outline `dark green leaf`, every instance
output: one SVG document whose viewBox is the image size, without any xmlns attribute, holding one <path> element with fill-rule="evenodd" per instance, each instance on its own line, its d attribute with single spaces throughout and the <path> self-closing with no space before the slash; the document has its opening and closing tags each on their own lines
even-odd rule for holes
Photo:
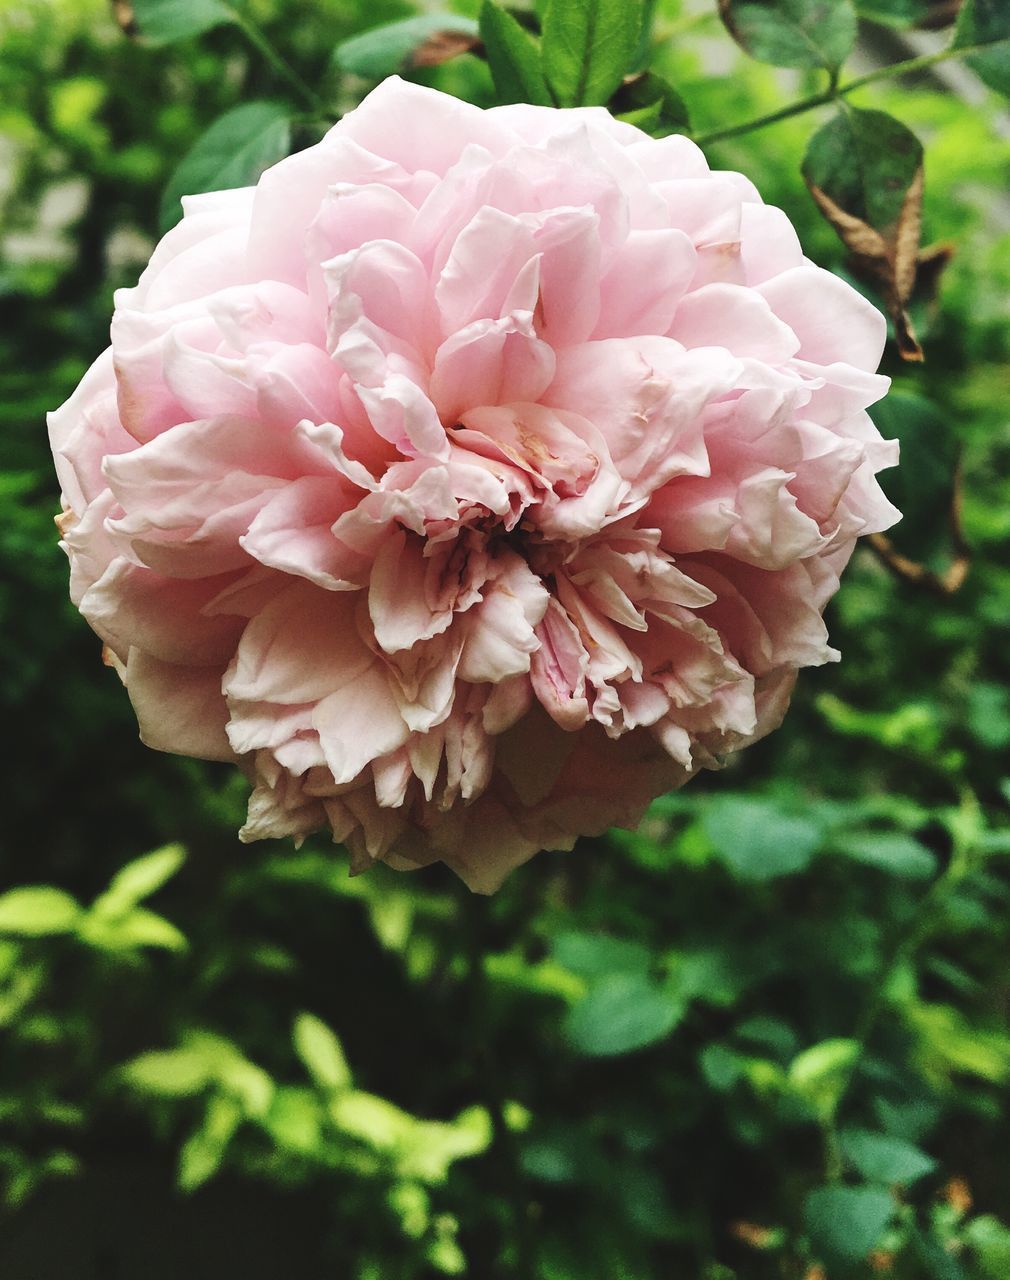
<svg viewBox="0 0 1010 1280">
<path fill-rule="evenodd" d="M 856 13 L 850 0 L 720 0 L 720 11 L 727 28 L 741 46 L 756 60 L 784 67 L 838 69 L 848 56 L 854 45 L 857 29 Z"/>
<path fill-rule="evenodd" d="M 862 1260 L 878 1242 L 895 1209 L 894 1201 L 887 1191 L 871 1187 L 830 1186 L 818 1189 L 808 1194 L 804 1206 L 804 1222 L 814 1253 L 829 1265 L 839 1263 L 844 1264 Z"/>
<path fill-rule="evenodd" d="M 732 1088 L 743 1075 L 746 1067 L 746 1058 L 722 1044 L 712 1043 L 702 1051 L 699 1061 L 704 1078 L 712 1088 L 720 1092 L 725 1092 Z"/>
<path fill-rule="evenodd" d="M 842 1152 L 859 1174 L 868 1181 L 892 1185 L 913 1183 L 933 1171 L 937 1164 L 932 1158 L 913 1145 L 898 1138 L 859 1128 L 842 1130 L 839 1136 Z"/>
<path fill-rule="evenodd" d="M 965 0 L 955 30 L 952 49 L 978 49 L 966 57 L 966 61 L 985 83 L 1002 94 L 1010 96 L 1010 7 L 1005 0 Z"/>
<path fill-rule="evenodd" d="M 140 34 L 151 44 L 164 44 L 198 35 L 215 27 L 236 21 L 236 14 L 232 7 L 223 0 L 132 0 L 133 17 Z"/>
<path fill-rule="evenodd" d="M 968 711 L 968 726 L 975 739 L 988 749 L 998 751 L 1010 746 L 1010 689 L 993 682 L 984 681 L 976 684 L 969 690 Z"/>
<path fill-rule="evenodd" d="M 481 11 L 479 29 L 499 100 L 504 103 L 528 102 L 537 105 L 552 106 L 553 102 L 541 65 L 540 51 L 536 41 L 516 20 L 512 15 L 492 0 L 485 0 Z"/>
<path fill-rule="evenodd" d="M 939 569 L 949 562 L 954 553 L 950 515 L 955 499 L 956 473 L 960 451 L 954 423 L 923 398 L 904 392 L 893 392 L 871 408 L 871 416 L 884 437 L 900 440 L 901 465 L 885 473 L 881 481 L 886 494 L 902 513 L 902 521 L 887 533 L 897 550 L 922 564 Z"/>
<path fill-rule="evenodd" d="M 928 16 L 930 7 L 929 0 L 855 0 L 855 6 L 859 16 L 881 24 L 897 27 L 905 27 L 912 26 L 922 21 Z"/>
<path fill-rule="evenodd" d="M 690 126 L 687 106 L 674 88 L 666 80 L 651 71 L 624 82 L 611 102 L 611 109 L 624 120 L 634 124 L 655 136 L 664 136 L 672 132 L 688 130 Z"/>
<path fill-rule="evenodd" d="M 171 227 L 181 217 L 180 198 L 184 195 L 252 185 L 264 170 L 287 155 L 290 148 L 290 124 L 288 108 L 278 103 L 261 101 L 247 103 L 232 109 L 216 121 L 197 141 L 171 175 L 162 198 L 160 222 L 163 231 Z"/>
<path fill-rule="evenodd" d="M 903 879 L 928 879 L 937 873 L 937 861 L 935 855 L 919 841 L 903 833 L 883 831 L 867 831 L 841 834 L 833 839 L 832 847 L 849 858 Z"/>
<path fill-rule="evenodd" d="M 642 0 L 549 0 L 543 24 L 542 55 L 547 80 L 561 106 L 597 105 L 606 103 L 631 69 L 642 26 Z"/>
<path fill-rule="evenodd" d="M 663 1038 L 676 1026 L 684 1012 L 684 1005 L 641 974 L 622 973 L 606 977 L 592 987 L 586 997 L 570 1010 L 564 1027 L 568 1039 L 579 1052 L 593 1056 L 607 1056 L 627 1053 L 654 1043 Z"/>
<path fill-rule="evenodd" d="M 716 851 L 737 877 L 747 880 L 763 880 L 800 871 L 806 867 L 821 844 L 822 834 L 820 826 L 811 820 L 786 814 L 769 801 L 738 796 L 723 796 L 712 802 L 703 818 L 704 828 Z"/>
<path fill-rule="evenodd" d="M 571 931 L 559 935 L 553 942 L 552 949 L 555 960 L 569 970 L 586 978 L 595 978 L 618 972 L 647 973 L 652 961 L 651 952 L 640 943 L 613 937 L 605 934 Z"/>
<path fill-rule="evenodd" d="M 475 44 L 479 37 L 478 24 L 472 19 L 449 13 L 431 13 L 382 25 L 352 37 L 337 45 L 334 51 L 334 60 L 342 70 L 369 80 L 380 80 L 403 69 L 417 59 L 420 52 L 443 36 L 460 38 L 464 45 L 455 51 L 462 52 L 466 44 Z M 427 63 L 433 60 L 421 54 L 420 62 Z"/>
</svg>

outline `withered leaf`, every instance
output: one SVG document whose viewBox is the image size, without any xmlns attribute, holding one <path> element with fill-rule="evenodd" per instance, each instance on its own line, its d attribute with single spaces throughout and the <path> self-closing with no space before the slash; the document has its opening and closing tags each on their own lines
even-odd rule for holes
<svg viewBox="0 0 1010 1280">
<path fill-rule="evenodd" d="M 857 269 L 878 279 L 895 327 L 900 352 L 905 360 L 921 360 L 923 355 L 906 308 L 916 282 L 920 240 L 923 185 L 923 151 L 917 137 L 887 113 L 846 108 L 812 137 L 803 162 L 803 174 L 815 202 L 853 255 Z"/>
<path fill-rule="evenodd" d="M 401 71 L 406 67 L 432 66 L 475 48 L 481 42 L 477 24 L 473 19 L 445 12 L 425 14 L 396 21 L 372 28 L 343 41 L 334 48 L 333 60 L 341 70 L 368 79 L 377 81 Z"/>
<path fill-rule="evenodd" d="M 459 30 L 443 29 L 432 33 L 413 52 L 410 62 L 413 67 L 429 67 L 438 65 L 477 48 L 480 44 L 479 38 Z"/>
<path fill-rule="evenodd" d="M 112 0 L 112 9 L 114 18 L 117 24 L 126 35 L 132 37 L 137 35 L 139 30 L 131 0 Z"/>
</svg>

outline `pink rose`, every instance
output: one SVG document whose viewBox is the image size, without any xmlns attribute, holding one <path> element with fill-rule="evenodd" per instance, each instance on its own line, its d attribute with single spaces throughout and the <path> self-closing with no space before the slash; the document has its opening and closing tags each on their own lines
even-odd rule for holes
<svg viewBox="0 0 1010 1280">
<path fill-rule="evenodd" d="M 188 198 L 185 219 L 161 241 L 137 287 L 117 294 L 111 346 L 49 423 L 67 510 L 61 520 L 75 603 L 105 643 L 129 691 L 145 742 L 157 749 L 241 762 L 254 782 L 243 840 L 331 830 L 361 869 L 377 858 L 404 867 L 444 859 L 475 889 L 489 891 L 531 854 L 637 819 L 651 798 L 771 730 L 781 721 L 798 668 L 835 660 L 820 616 L 859 535 L 887 528 L 897 517 L 873 476 L 897 459 L 864 412 L 888 387 L 875 371 L 886 335 L 883 317 L 846 284 L 805 260 L 790 223 L 739 174 L 711 172 L 698 148 L 681 136 L 656 141 L 598 109 L 478 108 L 392 78 L 313 147 L 269 169 L 256 187 Z"/>
</svg>

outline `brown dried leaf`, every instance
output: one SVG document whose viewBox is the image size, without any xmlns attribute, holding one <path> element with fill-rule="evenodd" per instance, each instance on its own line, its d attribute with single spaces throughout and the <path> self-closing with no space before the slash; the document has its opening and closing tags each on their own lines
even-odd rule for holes
<svg viewBox="0 0 1010 1280">
<path fill-rule="evenodd" d="M 140 33 L 136 20 L 131 0 L 112 0 L 112 8 L 114 19 L 126 36 L 135 37 Z"/>
<path fill-rule="evenodd" d="M 480 38 L 459 30 L 447 29 L 433 32 L 413 52 L 410 59 L 410 66 L 419 68 L 436 66 L 463 54 L 477 50 L 481 45 Z"/>
<path fill-rule="evenodd" d="M 895 326 L 899 350 L 905 360 L 922 360 L 923 355 L 906 308 L 916 281 L 922 215 L 923 171 L 921 144 L 905 126 L 883 112 L 848 109 L 822 128 L 810 141 L 803 165 L 804 178 L 817 205 L 852 254 L 856 269 L 879 284 Z"/>
</svg>

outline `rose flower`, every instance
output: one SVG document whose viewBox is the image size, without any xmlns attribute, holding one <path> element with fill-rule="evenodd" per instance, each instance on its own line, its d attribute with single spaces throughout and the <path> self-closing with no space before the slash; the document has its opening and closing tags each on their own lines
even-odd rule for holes
<svg viewBox="0 0 1010 1280">
<path fill-rule="evenodd" d="M 656 141 L 598 109 L 478 108 L 392 78 L 311 148 L 268 169 L 255 187 L 191 197 L 135 287 L 118 292 L 109 348 L 49 423 L 66 508 L 59 522 L 71 565 L 71 595 L 121 674 L 150 747 L 241 764 L 254 783 L 243 840 L 331 831 L 360 870 L 378 858 L 403 868 L 442 859 L 481 892 L 538 850 L 570 848 L 578 836 L 637 821 L 648 801 L 779 725 L 799 668 L 834 660 L 821 615 L 860 534 L 886 529 L 897 517 L 874 477 L 897 459 L 864 412 L 888 387 L 875 371 L 886 335 L 883 317 L 848 285 L 805 260 L 790 222 L 737 173 L 711 171 L 698 148 L 681 136 Z"/>
</svg>

